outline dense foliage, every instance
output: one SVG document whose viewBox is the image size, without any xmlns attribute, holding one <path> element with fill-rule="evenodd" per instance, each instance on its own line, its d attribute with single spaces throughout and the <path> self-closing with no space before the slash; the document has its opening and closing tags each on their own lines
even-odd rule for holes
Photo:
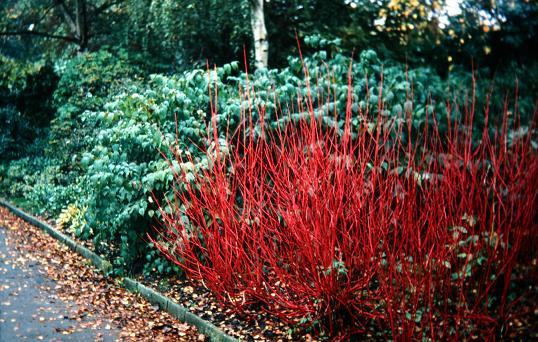
<svg viewBox="0 0 538 342">
<path fill-rule="evenodd" d="M 289 1 L 263 1 L 269 44 L 269 68 L 253 69 L 250 0 L 233 1 L 9 0 L 0 3 L 0 194 L 41 215 L 55 219 L 62 228 L 80 238 L 92 241 L 97 251 L 114 260 L 114 273 L 187 274 L 213 282 L 213 289 L 224 301 L 244 295 L 271 311 L 279 307 L 300 325 L 328 332 L 349 318 L 363 317 L 355 328 L 374 327 L 382 337 L 412 336 L 414 328 L 425 332 L 428 324 L 464 319 L 466 326 L 456 333 L 471 334 L 481 322 L 507 318 L 508 303 L 516 294 L 509 280 L 515 261 L 525 263 L 519 252 L 536 247 L 513 241 L 536 241 L 535 232 L 511 232 L 506 223 L 525 221 L 536 206 L 536 124 L 538 90 L 537 31 L 538 5 L 534 1 L 461 2 L 459 12 L 448 16 L 444 1 L 387 0 Z M 346 187 L 368 187 L 368 175 L 379 169 L 382 188 L 361 199 L 382 213 L 384 204 L 405 222 L 403 230 L 390 229 L 400 240 L 413 241 L 399 249 L 385 233 L 391 222 L 369 221 L 383 233 L 355 234 L 382 242 L 381 248 L 364 255 L 362 242 L 342 239 L 344 227 L 363 225 L 364 214 Z M 459 304 L 413 292 L 418 285 L 456 292 L 473 302 L 475 296 L 457 288 L 462 282 L 470 291 L 475 285 L 494 301 L 488 309 L 476 304 L 471 319 Z M 437 260 L 430 263 L 424 246 L 417 252 L 413 225 L 424 225 L 420 204 L 430 203 L 429 225 L 447 225 L 439 234 L 426 233 Z M 239 273 L 232 273 L 234 259 L 218 259 L 231 250 L 218 249 L 222 241 L 245 248 Z M 321 235 L 324 224 L 336 226 L 331 255 L 325 253 L 328 245 L 317 245 L 307 228 Z M 323 223 L 313 227 L 303 214 L 315 208 L 324 213 L 322 198 L 334 205 Z M 235 197 L 227 194 L 223 181 L 259 184 L 268 194 L 237 187 Z M 337 181 L 326 171 L 344 166 L 340 152 L 359 161 Z M 484 211 L 470 218 L 456 202 L 471 188 L 476 195 L 460 205 L 480 206 Z M 453 177 L 448 190 L 440 183 L 424 191 L 423 184 L 434 173 Z M 268 225 L 261 231 L 254 210 L 266 205 Z M 251 204 L 253 212 L 244 222 L 235 222 L 238 213 Z M 375 144 L 384 160 L 374 158 L 361 144 Z M 201 228 L 201 236 L 177 237 L 176 232 L 188 228 L 189 234 Z M 320 140 L 332 151 L 311 156 Z M 399 203 L 397 194 L 414 193 L 414 201 Z M 296 200 L 296 218 L 279 210 L 290 206 Z M 499 221 L 496 238 L 483 224 Z M 264 241 L 232 239 L 248 232 Z M 280 276 L 294 286 L 277 290 Z M 445 209 L 454 211 L 443 220 L 433 215 Z M 515 209 L 507 216 L 501 216 L 498 205 Z M 286 164 L 270 159 L 279 153 L 287 155 Z M 389 299 L 407 306 L 404 311 L 387 303 Z M 385 274 L 393 277 L 397 284 L 381 283 Z M 476 270 L 485 263 L 489 268 L 481 277 Z M 212 197 L 217 188 L 230 198 Z M 336 210 L 340 203 L 356 216 Z M 356 295 L 359 287 L 374 297 Z M 364 320 L 364 311 L 371 311 L 371 320 Z M 430 157 L 421 148 L 430 147 Z M 438 302 L 429 306 L 425 298 Z"/>
<path fill-rule="evenodd" d="M 18 62 L 7 58 L 0 55 L 0 73 L 2 77 L 0 81 L 0 123 L 2 128 L 0 132 L 0 152 L 4 161 L 8 161 L 24 155 L 28 146 L 32 144 L 34 140 L 41 137 L 48 126 L 54 114 L 54 107 L 52 99 L 52 95 L 58 81 L 58 77 L 54 72 L 51 65 L 43 62 L 35 63 Z"/>
<path fill-rule="evenodd" d="M 535 61 L 537 48 L 535 36 L 538 23 L 538 4 L 534 1 L 513 0 L 491 2 L 474 0 L 448 4 L 458 8 L 447 17 L 446 1 L 388 0 L 381 1 L 359 0 L 326 0 L 291 1 L 276 0 L 264 2 L 270 45 L 270 66 L 275 67 L 285 66 L 287 56 L 297 54 L 296 34 L 300 38 L 315 34 L 329 40 L 340 38 L 348 53 L 374 47 L 383 59 L 389 58 L 415 65 L 426 63 L 445 75 L 452 63 L 488 67 L 492 73 L 511 61 L 526 63 Z M 129 1 L 105 0 L 5 0 L 0 5 L 0 52 L 9 56 L 31 60 L 48 56 L 54 58 L 72 55 L 78 51 L 94 51 L 106 46 L 127 50 L 132 59 L 152 70 L 175 70 L 205 64 L 206 60 L 220 65 L 242 58 L 244 48 L 250 52 L 252 36 L 249 25 L 249 0 L 233 1 L 211 0 L 152 1 L 144 0 Z M 81 9 L 85 9 L 84 15 L 77 13 Z"/>
</svg>

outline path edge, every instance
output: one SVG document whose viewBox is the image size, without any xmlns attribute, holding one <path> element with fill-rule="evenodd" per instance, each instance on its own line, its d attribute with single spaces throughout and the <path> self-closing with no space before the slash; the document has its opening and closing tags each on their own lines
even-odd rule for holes
<svg viewBox="0 0 538 342">
<path fill-rule="evenodd" d="M 156 291 L 129 277 L 123 277 L 121 283 L 127 290 L 138 293 L 152 303 L 159 305 L 160 309 L 165 311 L 182 322 L 190 324 L 196 327 L 199 332 L 209 337 L 210 341 L 237 342 L 238 340 L 226 334 L 213 324 L 192 313 L 185 307 L 177 303 L 170 298 Z M 67 246 L 73 251 L 90 260 L 92 264 L 104 274 L 107 275 L 112 275 L 112 264 L 108 261 L 87 248 L 79 244 L 69 237 L 59 231 L 52 226 L 29 214 L 2 198 L 0 198 L 0 205 L 8 209 L 14 214 L 20 218 L 44 231 L 49 235 Z"/>
</svg>

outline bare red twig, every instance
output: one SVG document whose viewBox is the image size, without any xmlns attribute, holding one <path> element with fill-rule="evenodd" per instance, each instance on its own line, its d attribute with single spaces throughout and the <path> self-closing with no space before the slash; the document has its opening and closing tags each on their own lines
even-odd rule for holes
<svg viewBox="0 0 538 342">
<path fill-rule="evenodd" d="M 251 118 L 254 110 L 263 121 L 264 107 L 252 108 L 252 89 L 242 89 L 243 103 L 249 103 L 250 108 L 241 108 L 242 119 L 235 133 L 226 132 L 227 149 L 220 149 L 215 121 L 216 107 L 212 106 L 212 135 L 208 135 L 212 146 L 205 150 L 210 167 L 193 173 L 194 180 L 188 180 L 187 172 L 175 173 L 176 190 L 172 213 L 161 210 L 164 225 L 161 238 L 154 241 L 165 255 L 186 270 L 191 277 L 200 278 L 223 300 L 238 306 L 256 302 L 285 320 L 298 321 L 335 332 L 354 333 L 370 329 L 389 330 L 393 338 L 457 339 L 478 333 L 496 337 L 509 314 L 508 291 L 514 265 L 527 258 L 520 251 L 536 250 L 538 163 L 536 150 L 531 147 L 531 134 L 508 142 L 509 128 L 507 108 L 500 129 L 489 135 L 489 107 L 485 111 L 486 124 L 479 142 L 473 137 L 474 105 L 467 106 L 461 120 L 450 120 L 459 106 L 447 103 L 449 130 L 441 133 L 438 120 L 434 115 L 413 144 L 401 142 L 402 131 L 411 134 L 412 124 L 407 111 L 399 121 L 377 115 L 375 125 L 367 125 L 368 113 L 362 113 L 357 139 L 351 139 L 352 89 L 350 78 L 344 133 L 326 126 L 316 116 L 310 94 L 298 98 L 295 110 L 308 114 L 271 130 Z M 261 137 L 254 136 L 252 127 L 257 124 L 262 126 Z M 333 97 L 328 94 L 324 96 L 329 104 Z M 384 106 L 380 100 L 378 105 L 380 114 Z M 283 119 L 290 113 L 278 113 Z"/>
</svg>

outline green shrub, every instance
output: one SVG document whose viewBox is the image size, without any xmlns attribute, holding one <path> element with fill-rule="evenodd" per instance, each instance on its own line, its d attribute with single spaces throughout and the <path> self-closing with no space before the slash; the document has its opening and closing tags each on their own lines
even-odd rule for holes
<svg viewBox="0 0 538 342">
<path fill-rule="evenodd" d="M 63 173 L 55 160 L 44 157 L 39 157 L 33 156 L 19 159 L 2 165 L 0 172 L 0 191 L 3 195 L 16 200 L 23 200 L 32 207 L 33 212 L 54 217 L 70 204 L 77 200 L 83 201 L 91 190 L 83 183 L 83 179 L 72 173 Z"/>
<path fill-rule="evenodd" d="M 80 153 L 86 148 L 88 138 L 92 135 L 93 127 L 81 119 L 84 111 L 92 111 L 99 110 L 106 102 L 108 96 L 127 82 L 131 82 L 136 79 L 137 69 L 130 65 L 123 54 L 116 56 L 104 50 L 97 52 L 85 53 L 65 62 L 58 62 L 56 66 L 57 72 L 60 76 L 57 88 L 53 96 L 57 111 L 52 121 L 47 155 L 59 159 L 62 164 L 64 170 L 76 169 L 76 160 L 80 159 Z"/>
<path fill-rule="evenodd" d="M 455 68 L 450 75 L 448 81 L 450 88 L 457 93 L 466 93 L 467 97 L 471 95 L 471 89 L 465 89 L 464 85 L 472 84 L 472 80 L 474 76 L 476 84 L 475 90 L 476 94 L 476 108 L 483 109 L 489 96 L 496 94 L 497 98 L 487 103 L 490 107 L 490 113 L 497 113 L 502 112 L 505 98 L 509 101 L 509 104 L 513 107 L 517 94 L 518 108 L 523 122 L 531 121 L 536 104 L 536 96 L 538 93 L 538 83 L 535 81 L 538 77 L 538 62 L 535 63 L 521 66 L 514 63 L 507 65 L 502 69 L 493 73 L 487 68 L 478 69 L 474 73 L 470 73 L 460 68 Z M 481 120 L 482 116 L 476 119 Z"/>
<path fill-rule="evenodd" d="M 4 196 L 15 197 L 23 197 L 30 188 L 28 184 L 29 178 L 31 174 L 30 158 L 24 158 L 24 159 L 2 164 L 2 168 L 0 170 L 0 187 Z"/>
<path fill-rule="evenodd" d="M 89 225 L 95 234 L 94 239 L 98 245 L 109 248 L 111 244 L 117 247 L 114 251 L 118 265 L 125 267 L 134 267 L 147 258 L 148 247 L 145 241 L 146 234 L 150 232 L 156 207 L 152 199 L 152 194 L 160 198 L 165 197 L 173 176 L 168 164 L 162 158 L 158 150 L 166 151 L 167 147 L 176 137 L 175 118 L 178 120 L 177 132 L 185 157 L 189 150 L 196 151 L 195 144 L 203 144 L 206 133 L 206 127 L 204 118 L 209 101 L 207 90 L 207 81 L 202 71 L 194 71 L 179 77 L 152 76 L 147 86 L 131 85 L 110 98 L 101 111 L 86 111 L 81 118 L 86 124 L 91 123 L 95 128 L 92 136 L 88 136 L 88 146 L 92 146 L 81 158 L 92 193 L 88 200 Z M 160 266 L 159 270 L 164 271 L 170 267 Z"/>
<path fill-rule="evenodd" d="M 74 204 L 70 204 L 62 210 L 58 217 L 57 221 L 56 221 L 59 227 L 65 229 L 71 233 L 75 234 L 77 236 L 85 238 L 89 237 L 93 232 L 88 226 L 86 219 L 87 207 L 81 206 Z"/>
</svg>

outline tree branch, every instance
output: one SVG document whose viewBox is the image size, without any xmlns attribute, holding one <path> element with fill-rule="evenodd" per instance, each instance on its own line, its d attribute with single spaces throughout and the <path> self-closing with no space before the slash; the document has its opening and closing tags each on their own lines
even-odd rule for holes
<svg viewBox="0 0 538 342">
<path fill-rule="evenodd" d="M 78 30 L 77 31 L 77 26 L 73 17 L 69 11 L 64 1 L 62 0 L 55 0 L 56 5 L 59 7 L 66 21 L 70 28 L 72 33 L 76 35 Z"/>
<path fill-rule="evenodd" d="M 0 36 L 16 36 L 31 35 L 43 37 L 45 38 L 56 39 L 67 41 L 75 43 L 78 43 L 78 39 L 77 39 L 73 37 L 51 34 L 44 32 L 25 30 L 21 30 L 23 31 L 8 31 L 0 32 Z"/>
</svg>

